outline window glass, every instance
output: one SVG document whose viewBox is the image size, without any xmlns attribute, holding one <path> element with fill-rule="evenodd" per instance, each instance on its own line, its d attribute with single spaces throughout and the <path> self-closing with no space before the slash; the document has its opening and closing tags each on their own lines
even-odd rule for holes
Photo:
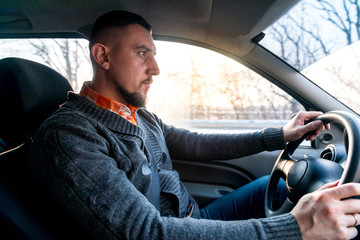
<svg viewBox="0 0 360 240">
<path fill-rule="evenodd" d="M 347 0 L 340 1 L 336 0 L 301 0 L 297 5 L 265 31 L 265 37 L 260 43 L 288 63 L 298 70 L 308 78 L 358 113 L 360 113 L 360 88 L 358 87 L 360 80 L 360 29 L 359 25 L 360 13 L 359 1 Z"/>
<path fill-rule="evenodd" d="M 68 80 L 75 91 L 79 91 L 83 82 L 91 80 L 92 76 L 92 68 L 90 63 L 88 47 L 88 41 L 84 39 L 0 39 L 0 59 L 7 57 L 18 57 L 38 62 L 46 65 L 52 68 L 64 76 Z"/>
<path fill-rule="evenodd" d="M 205 131 L 222 131 L 226 130 L 237 131 L 245 131 L 249 125 L 253 129 L 269 126 L 283 125 L 284 120 L 288 120 L 293 113 L 299 111 L 303 107 L 289 95 L 262 77 L 236 61 L 215 52 L 201 48 L 182 44 L 157 41 L 157 59 L 161 73 L 155 80 L 149 94 L 148 109 L 158 114 L 163 119 L 178 126 Z"/>
<path fill-rule="evenodd" d="M 234 60 L 209 50 L 184 44 L 156 41 L 157 51 L 156 58 L 161 72 L 159 76 L 154 77 L 154 82 L 150 90 L 146 107 L 151 111 L 156 113 L 166 123 L 202 132 L 244 131 L 258 129 L 268 126 L 282 126 L 290 117 L 293 113 L 302 109 L 299 103 L 283 91 L 259 75 Z M 0 41 L 0 58 L 9 57 L 18 57 L 25 58 L 45 64 L 58 71 L 67 78 L 76 92 L 80 90 L 83 82 L 91 80 L 92 76 L 92 70 L 89 58 L 88 41 L 81 39 L 9 39 Z"/>
</svg>

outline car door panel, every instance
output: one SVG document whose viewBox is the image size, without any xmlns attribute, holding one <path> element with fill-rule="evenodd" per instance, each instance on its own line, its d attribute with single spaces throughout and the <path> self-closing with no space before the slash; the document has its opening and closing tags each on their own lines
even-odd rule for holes
<svg viewBox="0 0 360 240">
<path fill-rule="evenodd" d="M 276 151 L 266 151 L 246 157 L 223 161 L 202 162 L 178 160 L 173 160 L 173 166 L 179 173 L 181 179 L 190 193 L 198 202 L 201 207 L 216 199 L 248 183 L 253 180 L 265 175 L 269 175 L 277 159 L 281 153 L 281 149 Z M 330 131 L 325 131 L 315 140 L 311 142 L 306 141 L 300 145 L 293 155 L 293 158 L 298 160 L 311 156 L 316 158 L 320 157 L 321 153 L 328 144 L 340 144 L 343 142 L 342 129 L 334 125 Z M 333 140 L 323 142 L 324 134 L 331 134 Z"/>
</svg>

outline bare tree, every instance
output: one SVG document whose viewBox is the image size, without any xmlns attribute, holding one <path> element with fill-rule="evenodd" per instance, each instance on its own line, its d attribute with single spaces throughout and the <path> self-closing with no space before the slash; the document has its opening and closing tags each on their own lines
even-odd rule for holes
<svg viewBox="0 0 360 240">
<path fill-rule="evenodd" d="M 206 88 L 207 84 L 206 84 L 204 76 L 199 73 L 198 70 L 196 63 L 192 59 L 192 69 L 191 74 L 189 80 L 190 89 L 189 93 L 188 98 L 190 102 L 190 118 L 193 119 L 205 119 L 209 117 L 207 111 L 208 110 L 207 106 L 205 102 L 204 96 L 206 96 L 208 89 Z"/>
<path fill-rule="evenodd" d="M 318 5 L 314 5 L 314 8 L 319 10 L 325 13 L 324 19 L 332 24 L 344 34 L 348 45 L 360 39 L 360 13 L 359 4 L 358 0 L 342 0 L 342 4 L 339 4 L 340 0 L 336 6 L 334 1 L 324 0 L 318 0 Z M 357 17 L 355 18 L 351 18 L 354 13 Z M 351 19 L 356 19 L 355 21 Z"/>
<path fill-rule="evenodd" d="M 238 71 L 230 70 L 225 64 L 221 66 L 222 72 L 219 80 L 219 84 L 213 85 L 214 88 L 219 92 L 224 95 L 231 105 L 235 114 L 235 119 L 239 120 L 240 119 L 250 119 L 249 112 L 246 112 L 247 105 L 251 105 L 252 100 L 253 100 L 247 91 L 250 89 L 250 86 L 253 80 L 251 73 L 250 75 L 250 70 L 246 69 L 242 69 Z"/>
<path fill-rule="evenodd" d="M 88 66 L 90 65 L 90 61 L 86 50 L 79 40 L 75 39 L 50 39 L 45 40 L 41 39 L 36 40 L 38 41 L 32 40 L 27 41 L 34 49 L 36 55 L 41 57 L 44 62 L 48 65 L 62 74 L 68 79 L 74 90 L 78 90 L 80 86 L 79 87 L 80 70 L 84 62 Z M 88 71 L 92 71 L 89 68 Z"/>
<path fill-rule="evenodd" d="M 299 11 L 304 12 L 311 12 L 313 16 L 320 16 L 318 17 L 308 18 L 304 19 L 300 14 L 292 15 L 288 14 L 283 18 L 271 27 L 269 32 L 278 44 L 280 49 L 279 54 L 284 60 L 290 63 L 299 70 L 301 70 L 336 50 L 338 46 L 346 44 L 347 45 L 360 40 L 360 8 L 358 0 L 343 0 L 339 1 L 327 0 L 309 0 L 300 2 Z M 330 42 L 327 36 L 329 32 L 333 35 L 338 35 L 337 42 Z"/>
</svg>

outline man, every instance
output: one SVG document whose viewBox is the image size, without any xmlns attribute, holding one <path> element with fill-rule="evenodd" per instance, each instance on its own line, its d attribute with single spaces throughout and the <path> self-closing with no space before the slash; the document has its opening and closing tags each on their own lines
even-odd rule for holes
<svg viewBox="0 0 360 240">
<path fill-rule="evenodd" d="M 250 134 L 232 135 L 201 135 L 166 125 L 155 115 L 144 109 L 147 93 L 155 76 L 160 72 L 154 57 L 156 50 L 151 34 L 151 26 L 141 17 L 130 12 L 114 11 L 100 17 L 94 25 L 90 42 L 90 49 L 94 72 L 93 80 L 84 84 L 80 94 L 69 93 L 68 101 L 40 127 L 32 148 L 31 157 L 32 172 L 64 211 L 83 226 L 94 238 L 107 239 L 256 239 L 347 239 L 356 235 L 360 202 L 354 199 L 340 200 L 360 193 L 360 185 L 349 184 L 336 187 L 336 182 L 325 186 L 323 190 L 304 196 L 290 213 L 275 217 L 254 219 L 262 216 L 263 197 L 267 179 L 261 178 L 212 203 L 201 210 L 179 179 L 177 172 L 172 169 L 171 158 L 194 159 L 201 161 L 236 158 L 264 151 L 284 148 L 285 142 L 296 140 L 309 131 L 315 131 L 308 139 L 314 139 L 323 129 L 323 124 L 319 121 L 303 124 L 322 113 L 316 112 L 301 112 L 281 129 L 270 128 Z M 243 210 L 250 207 L 255 210 L 244 215 Z M 281 204 L 283 194 L 279 194 L 278 204 Z"/>
</svg>

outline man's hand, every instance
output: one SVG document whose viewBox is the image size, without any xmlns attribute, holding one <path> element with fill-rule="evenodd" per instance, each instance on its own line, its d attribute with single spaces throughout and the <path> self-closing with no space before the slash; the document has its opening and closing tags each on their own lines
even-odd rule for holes
<svg viewBox="0 0 360 240">
<path fill-rule="evenodd" d="M 326 185 L 319 190 L 303 196 L 291 212 L 297 220 L 304 240 L 312 240 L 321 239 L 325 240 L 346 239 L 354 238 L 357 234 L 357 230 L 354 225 L 360 225 L 360 199 L 349 199 L 353 196 L 360 195 L 360 183 L 348 183 L 340 186 L 336 186 L 338 182 L 334 182 Z"/>
<path fill-rule="evenodd" d="M 284 138 L 285 142 L 295 141 L 302 137 L 305 133 L 312 131 L 314 132 L 314 133 L 310 135 L 305 139 L 308 140 L 313 140 L 317 137 L 320 132 L 324 130 L 324 125 L 320 120 L 309 122 L 312 119 L 318 116 L 323 114 L 322 112 L 310 111 L 306 112 L 300 112 L 295 115 L 283 128 L 283 130 Z M 325 128 L 329 130 L 330 129 L 330 125 L 328 123 L 325 127 Z"/>
</svg>

